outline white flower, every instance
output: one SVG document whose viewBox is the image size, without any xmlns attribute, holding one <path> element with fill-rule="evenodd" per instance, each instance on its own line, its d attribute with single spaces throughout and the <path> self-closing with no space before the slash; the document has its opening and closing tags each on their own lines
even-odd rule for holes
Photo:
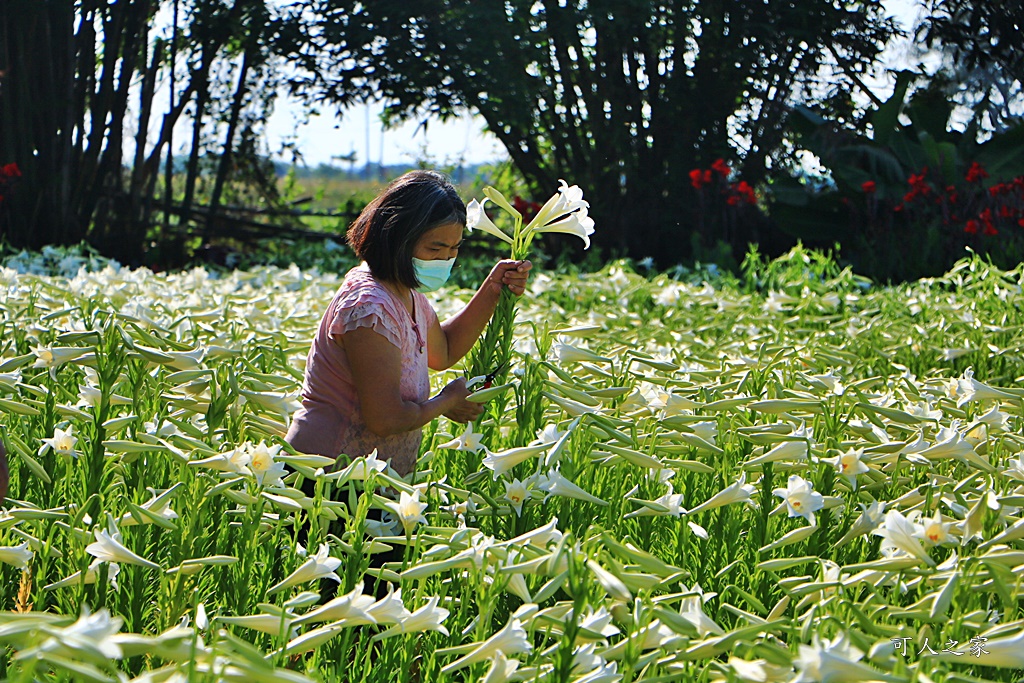
<svg viewBox="0 0 1024 683">
<path fill-rule="evenodd" d="M 485 211 L 484 206 L 488 200 L 486 197 L 483 202 L 479 202 L 475 199 L 471 200 L 466 206 L 467 213 L 466 224 L 468 230 L 473 231 L 474 229 L 483 231 L 494 236 L 511 245 L 514 241 L 490 220 Z"/>
<path fill-rule="evenodd" d="M 513 448 L 497 452 L 488 451 L 483 461 L 483 466 L 493 471 L 493 480 L 497 482 L 498 478 L 517 465 L 544 452 L 549 448 L 549 443 L 536 445 Z"/>
<path fill-rule="evenodd" d="M 34 556 L 33 550 L 28 549 L 28 542 L 23 542 L 17 546 L 8 546 L 0 547 L 0 562 L 12 565 L 21 569 L 26 569 Z"/>
<path fill-rule="evenodd" d="M 96 583 L 99 579 L 101 566 L 106 564 L 107 570 L 107 580 L 113 588 L 117 589 L 117 577 L 120 571 L 119 565 L 115 563 L 108 563 L 96 557 L 86 570 L 83 576 L 81 571 L 76 572 L 63 579 L 44 587 L 44 590 L 52 590 L 69 586 L 74 587 L 81 585 L 91 585 Z"/>
<path fill-rule="evenodd" d="M 747 473 L 741 472 L 738 480 L 703 503 L 690 510 L 687 514 L 691 516 L 704 511 L 735 503 L 752 503 L 751 497 L 758 491 L 754 485 L 745 483 Z"/>
<path fill-rule="evenodd" d="M 260 486 L 269 486 L 278 487 L 283 486 L 282 478 L 285 474 L 285 469 L 283 463 L 277 462 L 274 458 L 281 448 L 280 444 L 268 448 L 266 443 L 262 442 L 250 450 L 250 459 L 248 466 Z"/>
<path fill-rule="evenodd" d="M 234 474 L 251 475 L 249 467 L 251 456 L 247 449 L 243 446 L 234 448 L 227 452 L 218 454 L 202 459 L 189 461 L 188 465 L 192 467 L 205 467 L 216 471 Z"/>
<path fill-rule="evenodd" d="M 91 614 L 84 608 L 83 613 L 77 621 L 68 627 L 46 629 L 52 635 L 39 646 L 40 651 L 61 655 L 74 661 L 84 655 L 91 659 L 120 659 L 123 652 L 114 639 L 124 621 L 119 617 L 112 617 L 107 609 L 102 609 L 95 614 Z"/>
<path fill-rule="evenodd" d="M 159 565 L 136 554 L 123 545 L 122 538 L 113 519 L 109 517 L 107 530 L 95 529 L 94 533 L 95 541 L 86 547 L 86 552 L 102 561 L 115 563 L 139 565 L 153 569 L 162 569 Z"/>
<path fill-rule="evenodd" d="M 871 533 L 883 538 L 882 550 L 893 549 L 907 555 L 915 557 L 925 562 L 930 566 L 934 566 L 935 562 L 930 558 L 917 539 L 915 525 L 897 510 L 891 510 L 886 513 L 882 526 Z"/>
<path fill-rule="evenodd" d="M 412 615 L 406 608 L 402 600 L 401 587 L 396 591 L 390 586 L 386 596 L 375 602 L 366 610 L 374 619 L 377 624 L 395 624 L 403 622 Z"/>
<path fill-rule="evenodd" d="M 958 541 L 948 532 L 953 523 L 943 522 L 941 514 L 937 509 L 933 518 L 924 518 L 923 521 L 915 525 L 915 529 L 914 536 L 920 539 L 927 545 L 933 545 L 952 544 Z"/>
<path fill-rule="evenodd" d="M 400 634 L 427 631 L 437 631 L 447 636 L 450 632 L 441 624 L 450 614 L 449 610 L 437 606 L 439 601 L 439 597 L 433 596 L 428 599 L 427 603 L 407 616 L 390 628 L 374 637 L 374 640 L 385 638 Z"/>
<path fill-rule="evenodd" d="M 523 505 L 530 495 L 527 485 L 518 479 L 513 479 L 513 482 L 504 481 L 505 491 L 504 498 L 509 501 L 515 511 L 517 516 L 521 516 Z"/>
<path fill-rule="evenodd" d="M 600 635 L 605 638 L 618 634 L 621 631 L 611 623 L 612 616 L 605 606 L 601 605 L 595 612 L 592 607 L 588 607 L 588 609 L 580 621 L 579 626 L 583 629 Z M 579 638 L 585 638 L 582 634 Z"/>
<path fill-rule="evenodd" d="M 405 530 L 406 534 L 410 534 L 413 529 L 419 523 L 425 523 L 426 520 L 422 513 L 427 507 L 427 503 L 421 503 L 419 499 L 419 491 L 415 490 L 412 495 L 404 491 L 401 492 L 399 502 L 392 501 L 387 503 L 389 509 L 395 514 Z"/>
<path fill-rule="evenodd" d="M 814 512 L 822 508 L 824 501 L 823 496 L 819 493 L 814 491 L 810 482 L 797 475 L 791 475 L 788 480 L 787 488 L 777 488 L 773 490 L 773 495 L 783 498 L 787 506 L 790 517 L 800 516 L 806 519 L 811 525 L 815 525 L 815 517 Z"/>
<path fill-rule="evenodd" d="M 45 454 L 48 450 L 52 449 L 56 454 L 72 457 L 79 457 L 75 449 L 78 439 L 73 436 L 73 425 L 69 425 L 66 431 L 56 427 L 54 429 L 54 435 L 48 439 L 42 439 L 43 443 L 38 452 L 41 455 Z"/>
<path fill-rule="evenodd" d="M 513 615 L 502 629 L 480 644 L 468 654 L 442 668 L 441 673 L 445 675 L 469 665 L 495 656 L 498 651 L 505 654 L 529 653 L 532 649 L 528 636 L 519 619 Z"/>
<path fill-rule="evenodd" d="M 695 628 L 701 638 L 705 637 L 710 634 L 722 635 L 726 632 L 703 612 L 703 604 L 715 595 L 705 595 L 703 590 L 699 585 L 695 585 L 692 591 L 699 595 L 686 597 L 682 599 L 679 610 L 681 617 Z M 687 592 L 684 585 L 682 591 Z"/>
<path fill-rule="evenodd" d="M 846 452 L 831 458 L 822 458 L 823 461 L 831 464 L 842 476 L 846 477 L 852 489 L 857 490 L 857 476 L 870 471 L 870 467 L 862 461 L 864 454 L 864 450 L 850 448 Z"/>
<path fill-rule="evenodd" d="M 313 622 L 328 622 L 345 621 L 347 626 L 376 623 L 374 618 L 368 611 L 371 606 L 375 604 L 374 597 L 363 594 L 364 584 L 361 580 L 349 593 L 335 598 L 297 619 L 292 623 L 297 626 L 304 623 Z"/>
<path fill-rule="evenodd" d="M 319 546 L 318 552 L 314 555 L 309 557 L 291 574 L 283 580 L 268 590 L 269 595 L 293 586 L 317 579 L 329 578 L 340 584 L 340 579 L 336 572 L 342 561 L 329 555 L 329 547 L 326 542 Z"/>
<path fill-rule="evenodd" d="M 462 451 L 477 452 L 483 448 L 482 443 L 483 433 L 474 432 L 472 422 L 468 422 L 465 431 L 459 436 L 452 440 L 443 444 L 438 445 L 437 448 L 454 449 Z"/>
<path fill-rule="evenodd" d="M 985 384 L 974 379 L 973 368 L 967 368 L 961 377 L 956 382 L 956 395 L 958 408 L 971 401 L 1013 399 L 1015 396 Z"/>
<path fill-rule="evenodd" d="M 512 680 L 513 675 L 518 668 L 520 664 L 519 660 L 513 659 L 507 659 L 504 653 L 498 650 L 492 659 L 492 665 L 480 683 L 505 683 Z"/>
<path fill-rule="evenodd" d="M 537 481 L 537 489 L 546 492 L 545 501 L 552 496 L 561 496 L 585 501 L 604 506 L 609 503 L 594 496 L 569 480 L 560 473 L 559 468 L 549 470 L 546 474 L 539 474 Z"/>
<path fill-rule="evenodd" d="M 795 663 L 799 673 L 792 683 L 855 683 L 861 681 L 877 680 L 880 675 L 874 670 L 859 662 L 864 654 L 848 642 L 845 633 L 832 640 L 821 640 L 819 635 L 815 632 L 811 646 L 800 644 L 798 657 Z"/>
<path fill-rule="evenodd" d="M 376 447 L 372 452 L 361 458 L 355 458 L 345 469 L 343 474 L 341 475 L 343 479 L 364 481 L 368 477 L 370 472 L 382 472 L 386 470 L 389 462 L 378 459 L 378 452 Z"/>
</svg>

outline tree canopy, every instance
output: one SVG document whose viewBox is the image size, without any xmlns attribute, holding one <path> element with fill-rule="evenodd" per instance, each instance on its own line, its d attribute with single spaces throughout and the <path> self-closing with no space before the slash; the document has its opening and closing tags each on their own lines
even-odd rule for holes
<svg viewBox="0 0 1024 683">
<path fill-rule="evenodd" d="M 631 256 L 654 255 L 669 262 L 689 255 L 690 233 L 699 224 L 688 173 L 721 157 L 733 163 L 751 185 L 785 162 L 786 118 L 794 102 L 826 103 L 832 110 L 853 108 L 850 94 L 896 28 L 878 2 L 748 1 L 558 0 L 426 0 L 412 4 L 401 0 L 317 0 L 307 4 L 307 39 L 294 61 L 303 71 L 291 81 L 295 93 L 344 106 L 363 99 L 383 97 L 391 118 L 448 117 L 467 110 L 479 113 L 510 154 L 511 160 L 539 195 L 551 191 L 560 177 L 586 188 L 601 219 L 600 244 Z M 758 239 L 757 233 L 731 237 Z"/>
</svg>

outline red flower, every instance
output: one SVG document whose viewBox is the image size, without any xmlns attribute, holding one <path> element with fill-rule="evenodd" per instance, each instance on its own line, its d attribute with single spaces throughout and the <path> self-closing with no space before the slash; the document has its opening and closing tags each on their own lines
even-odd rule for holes
<svg viewBox="0 0 1024 683">
<path fill-rule="evenodd" d="M 737 206 L 740 202 L 740 197 L 736 195 L 731 195 L 726 198 L 726 202 L 728 206 Z"/>
<path fill-rule="evenodd" d="M 711 170 L 706 170 L 694 169 L 689 172 L 689 176 L 691 181 L 691 185 L 696 189 L 701 189 L 706 184 L 711 182 Z"/>
<path fill-rule="evenodd" d="M 720 159 L 715 160 L 711 166 L 712 169 L 723 177 L 726 177 L 730 174 L 731 170 L 729 166 L 723 159 L 719 158 Z"/>
<path fill-rule="evenodd" d="M 751 185 L 745 181 L 741 181 L 735 186 L 735 190 L 744 201 L 749 204 L 756 204 L 757 200 L 755 192 Z"/>
<path fill-rule="evenodd" d="M 1023 228 L 1024 228 L 1024 218 L 1022 218 L 1018 220 L 1018 225 Z"/>
<path fill-rule="evenodd" d="M 872 194 L 876 192 L 876 182 L 872 180 L 862 182 L 861 189 L 863 192 L 868 194 Z"/>
<path fill-rule="evenodd" d="M 965 233 L 970 234 L 977 234 L 979 227 L 979 225 L 977 221 L 973 219 L 967 221 L 964 230 Z"/>
<path fill-rule="evenodd" d="M 10 163 L 3 166 L 0 170 L 0 176 L 4 176 L 8 178 L 16 178 L 21 177 L 22 173 L 16 163 Z"/>
<path fill-rule="evenodd" d="M 998 230 L 990 223 L 986 223 L 982 234 L 989 236 L 993 236 L 998 235 Z"/>
<path fill-rule="evenodd" d="M 980 182 L 980 181 L 989 176 L 988 172 L 977 162 L 973 162 L 967 172 L 965 179 L 970 183 Z"/>
</svg>

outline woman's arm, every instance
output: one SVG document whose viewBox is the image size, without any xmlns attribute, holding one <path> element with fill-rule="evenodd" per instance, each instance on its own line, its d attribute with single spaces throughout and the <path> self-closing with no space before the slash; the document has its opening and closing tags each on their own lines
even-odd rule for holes
<svg viewBox="0 0 1024 683">
<path fill-rule="evenodd" d="M 475 419 L 483 407 L 464 399 L 471 393 L 465 388 L 465 380 L 461 378 L 450 383 L 437 395 L 422 403 L 403 399 L 401 395 L 401 379 L 402 359 L 401 350 L 371 328 L 364 327 L 347 332 L 336 340 L 345 350 L 367 429 L 380 436 L 387 436 L 411 431 L 419 428 L 443 414 L 460 422 Z"/>
<path fill-rule="evenodd" d="M 434 370 L 445 370 L 461 360 L 472 347 L 483 331 L 494 312 L 502 290 L 506 285 L 517 297 L 523 294 L 532 264 L 528 261 L 503 260 L 496 264 L 479 289 L 462 311 L 443 323 L 435 323 L 428 331 L 428 366 Z"/>
</svg>

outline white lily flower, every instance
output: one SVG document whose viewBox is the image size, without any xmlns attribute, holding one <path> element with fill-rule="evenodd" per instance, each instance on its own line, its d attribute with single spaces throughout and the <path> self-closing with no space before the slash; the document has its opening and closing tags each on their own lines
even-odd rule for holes
<svg viewBox="0 0 1024 683">
<path fill-rule="evenodd" d="M 390 585 L 386 596 L 375 602 L 367 609 L 368 614 L 374 618 L 377 624 L 397 624 L 402 622 L 412 615 L 406 608 L 403 602 L 401 587 L 397 591 Z"/>
<path fill-rule="evenodd" d="M 605 506 L 609 504 L 586 491 L 569 480 L 561 474 L 558 468 L 550 469 L 546 474 L 539 474 L 537 481 L 537 489 L 546 492 L 545 500 L 554 495 L 572 498 Z"/>
<path fill-rule="evenodd" d="M 68 347 L 36 346 L 31 351 L 37 356 L 32 368 L 48 368 L 52 371 L 62 365 L 75 360 L 94 350 L 90 348 Z"/>
<path fill-rule="evenodd" d="M 509 501 L 517 516 L 522 516 L 522 508 L 527 499 L 531 496 L 526 483 L 514 478 L 512 482 L 504 481 L 505 490 L 504 499 Z"/>
<path fill-rule="evenodd" d="M 326 542 L 319 546 L 318 552 L 314 555 L 310 556 L 291 574 L 283 580 L 268 590 L 267 594 L 269 595 L 291 587 L 317 579 L 329 578 L 340 584 L 340 579 L 336 572 L 342 561 L 329 555 L 330 548 Z"/>
<path fill-rule="evenodd" d="M 429 631 L 437 631 L 448 637 L 449 633 L 442 623 L 450 614 L 449 610 L 438 606 L 439 596 L 431 596 L 423 606 L 414 611 L 390 628 L 374 637 L 377 640 L 401 634 Z"/>
<path fill-rule="evenodd" d="M 789 511 L 789 517 L 795 517 L 799 516 L 805 518 L 811 525 L 815 525 L 815 512 L 823 507 L 824 501 L 823 495 L 813 490 L 812 484 L 798 475 L 791 475 L 788 480 L 787 488 L 777 488 L 773 490 L 773 495 L 783 498 Z"/>
<path fill-rule="evenodd" d="M 869 506 L 861 502 L 862 514 L 857 518 L 843 537 L 836 542 L 837 547 L 843 545 L 853 539 L 866 534 L 870 533 L 879 527 L 884 521 L 885 507 L 886 507 L 884 502 L 873 501 Z"/>
<path fill-rule="evenodd" d="M 511 245 L 514 241 L 510 237 L 493 223 L 486 214 L 484 206 L 488 200 L 486 197 L 483 202 L 479 202 L 475 199 L 471 200 L 466 206 L 467 213 L 466 224 L 467 229 L 471 231 L 478 230 L 492 235 Z"/>
<path fill-rule="evenodd" d="M 89 554 L 105 562 L 138 565 L 153 569 L 162 569 L 159 565 L 136 554 L 123 545 L 122 538 L 113 519 L 108 517 L 108 528 L 104 530 L 98 528 L 94 530 L 95 541 L 87 546 L 85 550 Z"/>
<path fill-rule="evenodd" d="M 251 455 L 246 447 L 240 446 L 226 452 L 213 455 L 203 459 L 189 461 L 187 466 L 196 467 L 202 467 L 231 474 L 252 475 L 249 465 L 251 461 Z"/>
<path fill-rule="evenodd" d="M 595 611 L 592 607 L 588 607 L 587 611 L 583 616 L 579 624 L 581 628 L 591 632 L 599 634 L 606 639 L 620 633 L 620 629 L 611 623 L 612 615 L 603 604 Z"/>
<path fill-rule="evenodd" d="M 852 489 L 857 490 L 857 476 L 867 472 L 871 469 L 867 464 L 862 461 L 864 454 L 864 449 L 859 449 L 849 448 L 846 452 L 830 458 L 822 458 L 822 461 L 829 463 L 843 476 L 848 480 Z"/>
<path fill-rule="evenodd" d="M 425 523 L 426 520 L 422 513 L 427 507 L 427 503 L 420 502 L 419 497 L 419 491 L 415 490 L 412 495 L 402 490 L 399 502 L 390 502 L 387 504 L 389 509 L 395 514 L 405 530 L 406 534 L 410 534 L 418 523 Z"/>
<path fill-rule="evenodd" d="M 520 665 L 520 661 L 515 659 L 507 659 L 504 653 L 499 650 L 494 655 L 491 666 L 480 683 L 506 683 L 513 680 L 513 675 Z"/>
<path fill-rule="evenodd" d="M 446 675 L 477 662 L 494 657 L 499 651 L 505 655 L 509 654 L 528 653 L 532 650 L 532 646 L 520 620 L 513 615 L 502 629 L 480 644 L 468 654 L 442 668 L 441 673 Z"/>
<path fill-rule="evenodd" d="M 549 233 L 553 232 L 571 234 L 580 238 L 584 243 L 584 249 L 590 249 L 590 237 L 595 231 L 593 219 L 588 216 L 588 209 L 584 206 L 554 222 L 532 228 L 532 233 Z"/>
<path fill-rule="evenodd" d="M 0 562 L 6 563 L 21 569 L 27 569 L 28 565 L 34 557 L 33 551 L 29 549 L 27 542 L 23 542 L 17 546 L 8 546 L 0 547 Z"/>
<path fill-rule="evenodd" d="M 84 608 L 79 619 L 69 626 L 62 628 L 51 628 L 46 631 L 51 635 L 37 648 L 43 653 L 50 653 L 68 658 L 73 661 L 84 656 L 90 659 L 122 659 L 122 651 L 115 639 L 124 621 L 119 617 L 112 617 L 109 611 L 104 608 L 93 614 Z"/>
<path fill-rule="evenodd" d="M 897 510 L 889 510 L 886 515 L 881 528 L 875 529 L 872 533 L 883 538 L 882 549 L 895 549 L 895 550 L 923 561 L 930 566 L 935 566 L 935 562 L 930 558 L 916 536 L 915 525 Z"/>
<path fill-rule="evenodd" d="M 1015 399 L 1015 396 L 974 379 L 974 373 L 972 368 L 967 368 L 961 377 L 956 382 L 957 386 L 956 390 L 957 408 L 971 401 L 994 400 Z"/>
<path fill-rule="evenodd" d="M 286 473 L 284 465 L 274 459 L 281 448 L 280 444 L 269 447 L 261 441 L 256 447 L 250 447 L 250 460 L 248 464 L 249 469 L 255 477 L 259 485 L 277 487 L 283 486 L 282 478 Z"/>
<path fill-rule="evenodd" d="M 84 577 L 81 571 L 76 572 L 65 578 L 44 587 L 46 591 L 53 590 L 64 587 L 95 584 L 99 579 L 100 574 L 99 570 L 102 565 L 106 564 L 107 568 L 107 580 L 113 588 L 117 589 L 117 577 L 120 571 L 120 567 L 117 563 L 107 562 L 96 557 L 86 570 Z"/>
<path fill-rule="evenodd" d="M 494 481 L 517 465 L 548 450 L 551 444 L 540 444 L 531 446 L 518 447 L 496 452 L 488 451 L 482 463 L 487 468 L 492 470 Z"/>
<path fill-rule="evenodd" d="M 323 605 L 294 620 L 293 624 L 297 626 L 306 623 L 316 623 L 344 621 L 346 626 L 351 626 L 376 623 L 375 619 L 369 612 L 369 608 L 375 604 L 375 597 L 364 594 L 364 584 L 361 580 L 355 586 L 352 591 L 329 601 Z"/>
<path fill-rule="evenodd" d="M 40 448 L 37 454 L 42 455 L 51 449 L 57 454 L 74 458 L 78 458 L 78 454 L 75 449 L 78 439 L 73 434 L 73 425 L 69 425 L 66 431 L 59 428 L 55 427 L 53 436 L 48 439 L 43 439 L 43 444 Z"/>
<path fill-rule="evenodd" d="M 792 683 L 853 683 L 878 679 L 881 674 L 858 661 L 863 657 L 863 653 L 848 642 L 846 635 L 842 634 L 833 640 L 823 640 L 815 632 L 811 646 L 800 644 L 798 657 L 795 663 L 799 673 Z"/>
<path fill-rule="evenodd" d="M 469 422 L 461 435 L 450 441 L 437 446 L 437 448 L 453 449 L 463 451 L 478 453 L 483 447 L 482 442 L 483 434 L 474 431 L 472 422 Z"/>
<path fill-rule="evenodd" d="M 388 461 L 378 459 L 378 452 L 376 447 L 372 452 L 363 457 L 353 459 L 340 476 L 341 479 L 365 481 L 371 472 L 384 472 L 388 467 Z"/>
<path fill-rule="evenodd" d="M 736 503 L 752 503 L 752 496 L 758 491 L 754 485 L 746 483 L 746 472 L 741 472 L 736 482 L 714 495 L 708 500 L 692 509 L 686 514 L 691 516 L 704 511 Z"/>
<path fill-rule="evenodd" d="M 957 539 L 948 532 L 952 526 L 952 522 L 943 522 L 941 513 L 937 509 L 932 519 L 925 518 L 919 523 L 915 524 L 915 531 L 914 536 L 918 538 L 928 546 L 936 545 L 951 544 L 957 543 Z"/>
<path fill-rule="evenodd" d="M 703 638 L 709 635 L 722 635 L 726 632 L 703 612 L 703 604 L 714 595 L 705 596 L 704 591 L 699 585 L 695 585 L 693 589 L 698 595 L 683 598 L 680 604 L 679 612 L 682 618 L 696 628 L 699 637 Z M 684 585 L 682 591 L 687 592 Z"/>
<path fill-rule="evenodd" d="M 250 629 L 278 637 L 287 636 L 294 639 L 298 629 L 293 626 L 295 615 L 290 610 L 283 614 L 266 613 L 242 616 L 217 616 L 214 621 Z"/>
</svg>

